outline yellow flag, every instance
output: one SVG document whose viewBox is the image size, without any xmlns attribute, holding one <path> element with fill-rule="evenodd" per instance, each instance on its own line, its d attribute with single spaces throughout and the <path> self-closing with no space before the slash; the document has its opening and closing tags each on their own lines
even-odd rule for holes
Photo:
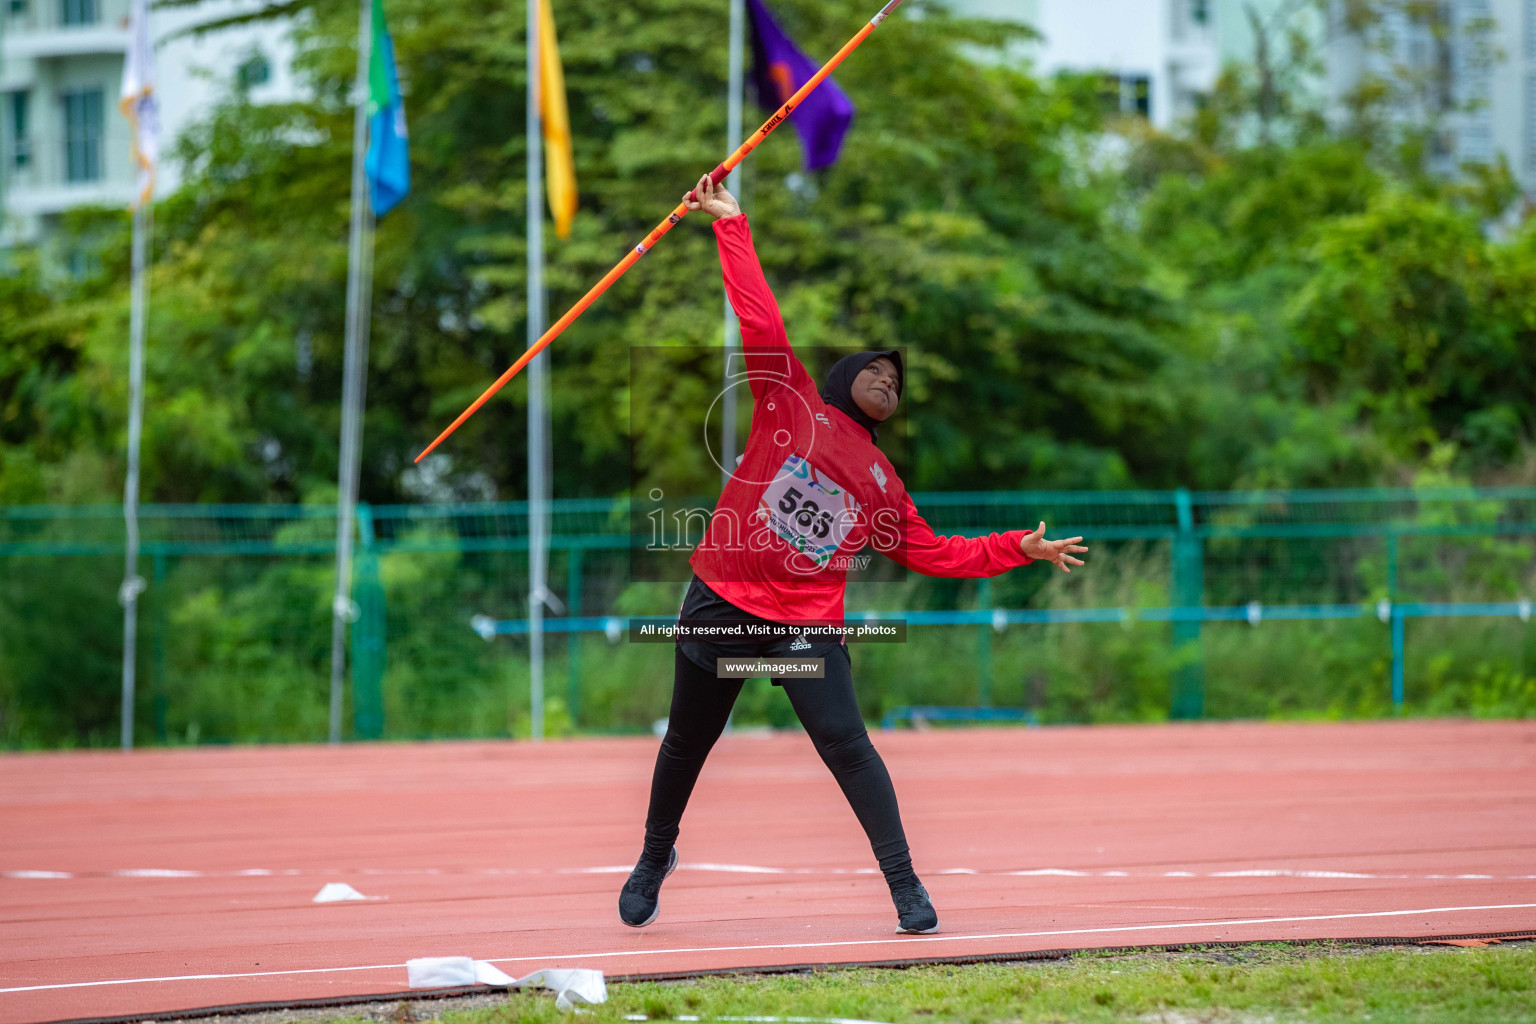
<svg viewBox="0 0 1536 1024">
<path fill-rule="evenodd" d="M 539 52 L 540 86 L 539 93 L 546 168 L 546 186 L 548 201 L 555 224 L 556 235 L 563 239 L 569 237 L 571 223 L 577 209 L 577 195 L 569 118 L 566 94 L 550 0 L 540 0 L 540 29 Z"/>
</svg>

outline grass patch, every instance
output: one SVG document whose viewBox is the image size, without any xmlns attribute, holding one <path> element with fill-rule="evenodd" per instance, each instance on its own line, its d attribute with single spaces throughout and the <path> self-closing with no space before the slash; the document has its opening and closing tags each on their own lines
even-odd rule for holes
<svg viewBox="0 0 1536 1024">
<path fill-rule="evenodd" d="M 893 969 L 833 968 L 779 976 L 736 975 L 681 982 L 611 984 L 608 1004 L 584 1009 L 579 1019 L 594 1024 L 616 1024 L 637 1013 L 653 1020 L 739 1016 L 843 1017 L 886 1022 L 996 1024 L 1278 1024 L 1295 1021 L 1310 1024 L 1495 1024 L 1536 1021 L 1536 944 L 1526 942 L 1486 948 L 1374 947 L 1335 943 L 1296 946 L 1275 944 L 1166 953 L 1084 954 L 1055 961 Z M 426 1001 L 374 1006 L 360 1015 L 316 1014 L 322 1020 L 431 1021 L 443 1024 L 570 1023 L 578 1018 L 558 1011 L 547 993 L 516 992 L 479 997 L 455 1007 Z"/>
</svg>

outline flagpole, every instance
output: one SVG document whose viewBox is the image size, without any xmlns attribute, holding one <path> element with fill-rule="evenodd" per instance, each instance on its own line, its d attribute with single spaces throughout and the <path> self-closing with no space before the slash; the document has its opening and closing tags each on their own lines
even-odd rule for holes
<svg viewBox="0 0 1536 1024">
<path fill-rule="evenodd" d="M 145 336 L 148 289 L 146 269 L 150 227 L 150 200 L 141 196 L 133 215 L 130 333 L 130 404 L 128 430 L 127 470 L 124 497 L 126 536 L 125 572 L 118 596 L 124 610 L 124 632 L 122 674 L 121 748 L 129 751 L 134 746 L 134 714 L 136 687 L 137 600 L 147 583 L 136 571 L 140 544 L 138 514 L 145 366 Z"/>
<path fill-rule="evenodd" d="M 732 386 L 733 357 L 740 349 L 739 321 L 727 296 L 723 301 L 723 335 L 724 357 L 722 388 L 722 487 L 728 482 L 734 470 L 737 444 L 736 433 L 737 391 Z M 743 111 L 745 0 L 730 0 L 728 99 L 728 151 L 734 151 L 741 143 Z M 727 189 L 740 200 L 741 196 L 741 171 L 739 165 L 732 169 L 727 179 Z"/>
<path fill-rule="evenodd" d="M 528 472 L 530 683 L 530 738 L 536 742 L 544 738 L 544 640 L 543 617 L 547 587 L 545 446 L 545 393 L 547 386 L 548 356 L 530 361 L 527 452 Z M 542 127 L 540 105 L 540 0 L 527 0 L 527 236 L 528 258 L 527 303 L 527 338 L 530 346 L 543 334 L 544 286 Z"/>
<path fill-rule="evenodd" d="M 360 465 L 361 415 L 365 390 L 371 292 L 372 248 L 372 215 L 368 201 L 366 173 L 368 82 L 372 43 L 372 0 L 361 0 L 360 6 L 352 176 L 340 459 L 338 470 L 337 554 L 336 585 L 332 606 L 333 613 L 329 731 L 330 744 L 341 743 L 347 623 L 354 617 L 350 595 L 352 544 Z"/>
<path fill-rule="evenodd" d="M 130 45 L 125 61 L 119 108 L 131 125 L 131 156 L 137 168 L 131 250 L 131 271 L 129 407 L 126 470 L 124 490 L 125 546 L 125 571 L 118 598 L 124 610 L 120 743 L 124 751 L 134 746 L 134 715 L 136 699 L 137 600 L 147 585 L 136 569 L 141 545 L 138 516 L 145 374 L 145 343 L 148 296 L 148 258 L 153 226 L 152 211 L 155 161 L 158 155 L 158 124 L 152 40 L 149 33 L 149 0 L 134 0 L 130 12 Z"/>
</svg>

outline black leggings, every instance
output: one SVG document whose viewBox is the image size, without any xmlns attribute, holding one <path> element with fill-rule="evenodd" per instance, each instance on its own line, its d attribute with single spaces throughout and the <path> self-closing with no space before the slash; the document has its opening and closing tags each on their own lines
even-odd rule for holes
<svg viewBox="0 0 1536 1024">
<path fill-rule="evenodd" d="M 825 658 L 825 678 L 780 680 L 815 748 L 836 779 L 868 837 L 875 856 L 889 885 L 916 881 L 891 779 L 863 724 L 854 695 L 850 662 L 844 647 Z M 677 838 L 681 818 L 705 760 L 723 730 L 744 681 L 720 678 L 690 661 L 679 649 L 675 654 L 675 680 L 668 726 L 655 765 L 646 826 L 644 861 L 654 866 L 664 865 Z"/>
</svg>

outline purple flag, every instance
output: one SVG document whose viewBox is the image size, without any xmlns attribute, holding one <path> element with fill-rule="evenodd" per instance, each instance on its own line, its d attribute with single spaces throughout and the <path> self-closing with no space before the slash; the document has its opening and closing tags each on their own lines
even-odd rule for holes
<svg viewBox="0 0 1536 1024">
<path fill-rule="evenodd" d="M 782 30 L 762 0 L 746 0 L 753 30 L 754 78 L 759 100 L 768 110 L 776 110 L 816 74 L 820 66 L 809 59 Z M 829 166 L 837 160 L 845 135 L 856 111 L 852 102 L 829 76 L 789 116 L 801 139 L 806 172 Z"/>
</svg>

